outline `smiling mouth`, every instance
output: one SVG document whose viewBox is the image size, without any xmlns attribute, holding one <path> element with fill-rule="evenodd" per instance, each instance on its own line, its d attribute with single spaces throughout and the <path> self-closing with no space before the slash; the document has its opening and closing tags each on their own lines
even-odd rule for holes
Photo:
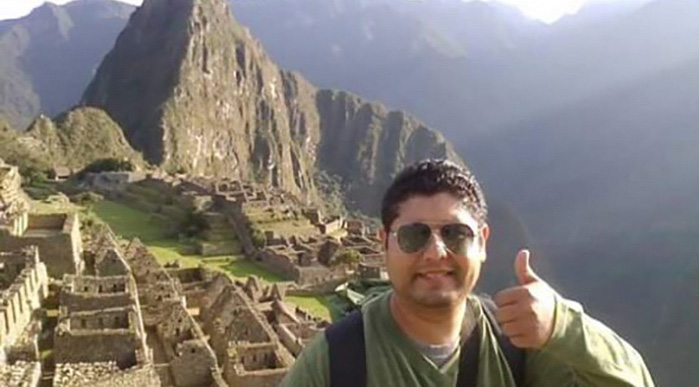
<svg viewBox="0 0 699 387">
<path fill-rule="evenodd" d="M 419 273 L 417 274 L 417 278 L 421 278 L 429 280 L 436 280 L 444 278 L 451 277 L 454 275 L 454 271 L 441 271 L 437 272 L 431 272 Z"/>
</svg>

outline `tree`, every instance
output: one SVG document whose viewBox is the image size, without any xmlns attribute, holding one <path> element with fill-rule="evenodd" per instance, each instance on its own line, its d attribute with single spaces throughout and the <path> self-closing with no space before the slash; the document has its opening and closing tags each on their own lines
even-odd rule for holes
<svg viewBox="0 0 699 387">
<path fill-rule="evenodd" d="M 266 244 L 266 238 L 264 233 L 258 228 L 253 226 L 251 229 L 250 233 L 253 245 L 257 248 L 260 249 L 264 248 Z"/>
<path fill-rule="evenodd" d="M 358 251 L 354 249 L 348 248 L 339 253 L 336 260 L 336 263 L 346 265 L 354 268 L 354 267 L 358 266 L 362 259 L 362 255 Z"/>
</svg>

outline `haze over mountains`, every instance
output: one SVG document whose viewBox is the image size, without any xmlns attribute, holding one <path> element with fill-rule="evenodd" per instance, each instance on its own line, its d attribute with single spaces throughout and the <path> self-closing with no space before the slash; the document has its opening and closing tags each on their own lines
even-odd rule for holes
<svg viewBox="0 0 699 387">
<path fill-rule="evenodd" d="M 40 112 L 52 116 L 69 108 L 78 102 L 96 67 L 111 47 L 133 11 L 133 6 L 114 1 L 84 0 L 60 6 L 48 3 L 36 9 L 29 16 L 16 20 L 0 21 L 0 107 L 0 115 L 17 128 L 24 129 Z"/>
<path fill-rule="evenodd" d="M 699 374 L 685 365 L 697 359 L 699 333 L 697 299 L 699 208 L 699 180 L 693 168 L 699 161 L 699 43 L 699 1 L 665 0 L 594 4 L 550 27 L 526 18 L 513 8 L 490 2 L 367 0 L 232 0 L 232 13 L 243 26 L 227 21 L 220 2 L 199 0 L 170 8 L 167 0 L 149 0 L 125 27 L 133 7 L 106 0 L 81 0 L 62 7 L 45 5 L 25 18 L 0 23 L 0 115 L 21 130 L 41 111 L 53 116 L 80 102 L 104 108 L 124 132 L 126 139 L 150 161 L 169 169 L 211 174 L 222 173 L 260 179 L 295 192 L 318 196 L 313 174 L 323 171 L 341 178 L 350 206 L 370 211 L 388 179 L 405 163 L 424 156 L 460 157 L 475 169 L 494 205 L 492 219 L 496 225 L 488 269 L 508 273 L 518 243 L 531 242 L 542 270 L 563 293 L 581 302 L 641 348 L 659 385 L 690 386 Z M 361 98 L 379 101 L 414 114 L 423 122 Z M 501 280 L 485 284 L 486 291 L 498 290 Z M 350 91 L 318 90 L 313 85 Z M 449 142 L 428 126 L 441 130 Z"/>
</svg>

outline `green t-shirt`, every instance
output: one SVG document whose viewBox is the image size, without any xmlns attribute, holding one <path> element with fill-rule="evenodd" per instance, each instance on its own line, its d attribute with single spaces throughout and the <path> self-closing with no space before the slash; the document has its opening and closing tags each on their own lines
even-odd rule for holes
<svg viewBox="0 0 699 387">
<path fill-rule="evenodd" d="M 651 377 L 641 357 L 634 349 L 601 323 L 585 315 L 578 303 L 557 298 L 554 331 L 550 340 L 542 350 L 527 350 L 525 370 L 525 385 L 533 387 L 599 386 L 631 386 L 635 387 L 654 386 Z M 391 315 L 389 301 L 391 295 L 390 291 L 363 306 L 362 311 L 366 345 L 367 387 L 406 386 L 437 387 L 455 387 L 459 368 L 458 354 L 439 368 L 421 353 L 417 345 L 403 333 Z M 478 370 L 478 387 L 516 387 L 504 355 L 498 345 L 496 337 L 483 313 L 481 305 L 476 297 L 468 297 L 471 314 L 479 328 L 474 334 L 479 334 L 480 346 Z M 328 345 L 324 334 L 319 334 L 304 350 L 280 385 L 284 387 L 329 387 L 329 358 Z"/>
</svg>

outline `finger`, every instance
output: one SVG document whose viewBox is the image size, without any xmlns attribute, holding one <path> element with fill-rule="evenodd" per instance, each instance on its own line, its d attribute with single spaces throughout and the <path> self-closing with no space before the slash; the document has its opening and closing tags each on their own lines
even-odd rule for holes
<svg viewBox="0 0 699 387">
<path fill-rule="evenodd" d="M 526 249 L 521 249 L 517 255 L 515 261 L 515 271 L 518 278 L 520 284 L 524 285 L 541 280 L 530 266 L 530 251 Z"/>
<path fill-rule="evenodd" d="M 528 331 L 528 324 L 525 324 L 518 321 L 512 321 L 514 322 L 509 322 L 501 325 L 501 328 L 504 334 L 511 338 L 519 336 L 526 335 Z"/>
<path fill-rule="evenodd" d="M 529 291 L 525 287 L 519 286 L 510 288 L 509 288 L 497 293 L 494 298 L 495 303 L 499 307 L 503 307 L 511 304 L 515 304 L 525 299 L 529 295 Z"/>
<path fill-rule="evenodd" d="M 518 320 L 516 319 L 527 317 L 531 312 L 524 308 L 519 304 L 509 304 L 496 310 L 496 319 L 500 325 L 511 322 Z"/>
<path fill-rule="evenodd" d="M 520 336 L 511 337 L 507 337 L 510 341 L 515 347 L 524 349 L 527 348 L 533 348 L 535 347 L 534 343 L 532 339 L 523 335 L 518 335 Z"/>
</svg>

